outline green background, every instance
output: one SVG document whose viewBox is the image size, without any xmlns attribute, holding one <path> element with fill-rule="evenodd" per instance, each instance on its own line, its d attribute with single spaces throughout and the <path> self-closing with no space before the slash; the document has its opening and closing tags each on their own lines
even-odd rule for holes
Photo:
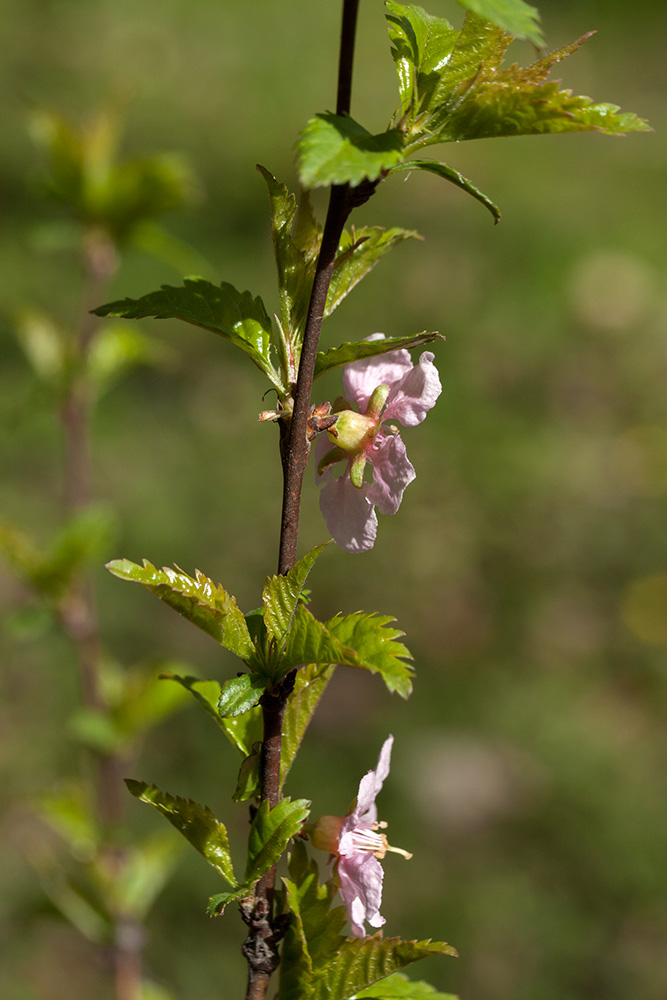
<svg viewBox="0 0 667 1000">
<path fill-rule="evenodd" d="M 667 297 L 665 291 L 665 10 L 661 3 L 588 2 L 541 4 L 548 45 L 554 48 L 595 27 L 599 34 L 555 73 L 576 91 L 648 117 L 657 133 L 619 139 L 590 134 L 479 141 L 444 149 L 441 156 L 499 203 L 505 218 L 496 228 L 481 205 L 433 176 L 385 183 L 356 221 L 418 229 L 426 241 L 398 247 L 327 323 L 322 343 L 439 329 L 447 339 L 435 348 L 444 392 L 423 427 L 403 434 L 417 474 L 396 517 L 382 518 L 374 552 L 356 557 L 328 549 L 312 573 L 313 609 L 319 617 L 360 608 L 395 614 L 415 657 L 418 684 L 407 707 L 369 676 L 340 667 L 313 723 L 286 790 L 313 799 L 315 814 L 344 812 L 389 731 L 396 736 L 393 771 L 379 802 L 393 842 L 414 852 L 414 860 L 386 859 L 385 933 L 448 940 L 462 957 L 417 965 L 412 974 L 471 1000 L 662 1000 L 667 993 L 667 660 L 667 503 Z M 50 309 L 64 324 L 77 322 L 81 276 L 73 253 L 50 249 L 44 225 L 59 213 L 38 195 L 39 158 L 25 127 L 26 112 L 36 103 L 82 118 L 111 103 L 126 109 L 126 154 L 183 151 L 201 180 L 198 201 L 168 220 L 169 230 L 204 255 L 204 277 L 249 289 L 277 309 L 266 195 L 256 161 L 294 187 L 293 141 L 308 116 L 333 106 L 339 12 L 333 3 L 226 0 L 4 0 L 0 64 L 2 105 L 0 284 L 0 512 L 45 539 L 60 519 L 62 449 L 59 428 L 16 343 L 11 315 L 25 304 Z M 112 555 L 201 569 L 236 594 L 246 611 L 258 604 L 263 578 L 276 567 L 281 485 L 275 427 L 255 421 L 265 384 L 242 354 L 203 329 L 146 321 L 143 327 L 169 347 L 169 362 L 159 370 L 138 369 L 103 399 L 95 420 L 97 491 L 117 512 L 118 532 Z M 65 724 L 79 697 L 72 649 L 57 633 L 17 635 L 26 591 L 0 566 L 0 601 L 8 616 L 2 632 L 2 827 L 0 931 L 7 996 L 21 1000 L 110 998 L 109 975 L 99 957 L 49 909 L 20 849 L 33 828 L 28 800 L 78 768 L 79 754 Z M 204 917 L 205 898 L 222 887 L 195 852 L 186 856 L 148 921 L 147 964 L 154 977 L 180 999 L 238 998 L 243 991 L 242 926 L 233 910 L 219 921 Z M 211 723 L 193 707 L 153 733 L 132 776 L 206 803 L 226 822 L 240 850 L 247 810 L 228 801 L 238 761 Z M 119 660 L 175 658 L 220 681 L 235 671 L 233 660 L 148 594 L 100 572 L 98 589 L 105 641 Z M 372 132 L 384 128 L 396 102 L 394 74 L 379 0 L 363 2 L 352 113 Z M 174 270 L 132 249 L 125 257 L 111 297 L 140 295 L 180 278 Z M 325 539 L 313 477 L 306 477 L 300 551 Z M 160 821 L 132 799 L 127 812 L 138 830 Z M 460 7 L 438 0 L 429 9 L 460 23 Z M 336 397 L 340 382 L 332 373 L 321 398 Z M 517 42 L 514 59 L 530 62 L 531 46 Z"/>
</svg>

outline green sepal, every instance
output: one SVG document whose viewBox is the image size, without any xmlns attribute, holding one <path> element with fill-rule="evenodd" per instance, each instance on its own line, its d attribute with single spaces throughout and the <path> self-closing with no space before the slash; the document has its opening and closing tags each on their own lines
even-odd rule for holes
<svg viewBox="0 0 667 1000">
<path fill-rule="evenodd" d="M 323 455 L 318 464 L 317 469 L 318 476 L 321 476 L 329 468 L 340 461 L 349 461 L 349 453 L 336 446 L 330 449 Z"/>
<path fill-rule="evenodd" d="M 393 247 L 408 239 L 422 239 L 416 231 L 398 228 L 364 227 L 357 229 L 353 227 L 350 231 L 345 230 L 341 237 L 326 301 L 324 317 L 328 317 L 346 296 L 375 266 Z"/>
<path fill-rule="evenodd" d="M 458 0 L 459 4 L 470 11 L 493 23 L 514 37 L 531 41 L 539 48 L 543 47 L 545 43 L 544 36 L 539 24 L 540 16 L 538 10 L 521 0 Z"/>
<path fill-rule="evenodd" d="M 214 815 L 209 808 L 186 799 L 163 792 L 154 785 L 150 786 L 145 783 L 131 779 L 126 779 L 126 785 L 133 796 L 151 805 L 167 819 L 196 849 L 221 876 L 235 889 L 238 885 L 233 869 L 226 828 Z"/>
<path fill-rule="evenodd" d="M 433 173 L 451 182 L 477 200 L 489 210 L 496 224 L 501 220 L 501 213 L 497 205 L 486 195 L 477 188 L 459 172 L 445 164 L 429 160 L 409 160 L 397 165 L 391 172 L 419 170 Z"/>
<path fill-rule="evenodd" d="M 249 291 L 240 292 L 231 284 L 223 282 L 218 286 L 198 277 L 185 279 L 182 287 L 162 286 L 160 291 L 150 293 L 138 299 L 125 299 L 106 304 L 94 310 L 95 315 L 120 317 L 128 319 L 151 317 L 159 319 L 178 319 L 211 331 L 229 340 L 244 351 L 267 376 L 282 396 L 285 392 L 283 381 L 274 366 L 272 358 L 272 324 L 260 297 L 253 298 Z"/>
<path fill-rule="evenodd" d="M 264 621 L 269 639 L 274 641 L 281 649 L 290 629 L 295 609 L 310 571 L 316 559 L 331 542 L 326 542 L 314 548 L 302 558 L 284 575 L 278 575 L 267 578 L 263 589 Z"/>
<path fill-rule="evenodd" d="M 402 973 L 396 972 L 366 988 L 356 996 L 356 1000 L 366 1000 L 366 998 L 376 998 L 376 1000 L 394 1000 L 394 998 L 401 998 L 401 1000 L 460 1000 L 455 995 L 441 993 L 429 984 L 423 981 L 412 981 Z"/>
<path fill-rule="evenodd" d="M 234 654 L 247 662 L 253 662 L 255 650 L 244 616 L 238 607 L 235 598 L 199 571 L 195 570 L 195 579 L 189 576 L 181 570 L 165 567 L 158 569 L 145 559 L 141 567 L 126 559 L 111 561 L 106 567 L 112 574 L 122 579 L 140 583 L 184 617 L 201 629 Z"/>
<path fill-rule="evenodd" d="M 315 368 L 315 377 L 318 377 L 331 369 L 357 361 L 385 354 L 398 349 L 410 349 L 430 343 L 437 339 L 445 339 L 437 332 L 429 332 L 425 331 L 419 334 L 407 337 L 394 337 L 369 341 L 347 342 L 323 352 L 318 352 Z"/>
<path fill-rule="evenodd" d="M 294 688 L 288 699 L 284 713 L 281 758 L 280 787 L 282 787 L 295 757 L 311 718 L 322 695 L 333 674 L 335 667 L 331 665 L 310 664 L 297 672 Z"/>
<path fill-rule="evenodd" d="M 257 705 L 269 682 L 267 678 L 257 674 L 243 673 L 225 682 L 221 689 L 217 707 L 218 714 L 222 718 L 241 716 Z"/>
<path fill-rule="evenodd" d="M 380 673 L 389 691 L 395 692 L 405 699 L 411 694 L 414 669 L 406 660 L 412 660 L 411 654 L 404 644 L 395 640 L 406 633 L 389 626 L 396 620 L 392 617 L 358 612 L 344 616 L 338 615 L 326 622 L 325 627 L 328 633 L 346 647 L 353 650 L 357 661 L 354 665 L 374 673 Z"/>
<path fill-rule="evenodd" d="M 319 115 L 308 122 L 297 142 L 297 159 L 300 182 L 306 188 L 346 184 L 357 187 L 363 180 L 376 181 L 386 171 L 403 159 L 403 136 L 397 128 L 373 135 L 348 115 L 337 115 L 329 112 Z"/>
</svg>

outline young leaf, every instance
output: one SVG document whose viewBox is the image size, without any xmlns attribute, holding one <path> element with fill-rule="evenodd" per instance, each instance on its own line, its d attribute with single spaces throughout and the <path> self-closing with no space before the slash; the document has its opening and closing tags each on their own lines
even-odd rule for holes
<svg viewBox="0 0 667 1000">
<path fill-rule="evenodd" d="M 320 965 L 313 979 L 312 1000 L 322 1000 L 350 998 L 399 969 L 423 958 L 439 955 L 457 957 L 455 949 L 443 942 L 421 941 L 405 941 L 398 938 L 383 939 L 380 933 L 367 938 L 347 938 L 342 941 L 335 955 L 324 967 Z"/>
<path fill-rule="evenodd" d="M 207 633 L 223 646 L 242 659 L 251 662 L 254 654 L 254 647 L 243 615 L 237 605 L 234 597 L 197 570 L 194 579 L 180 570 L 165 567 L 160 570 L 144 559 L 142 567 L 125 559 L 111 561 L 106 568 L 118 578 L 140 583 L 188 620 Z"/>
<path fill-rule="evenodd" d="M 354 653 L 358 662 L 354 664 L 372 672 L 380 673 L 388 689 L 404 698 L 408 697 L 412 690 L 411 676 L 415 669 L 405 661 L 412 658 L 404 643 L 394 641 L 405 634 L 401 630 L 389 627 L 390 623 L 396 620 L 391 617 L 357 612 L 343 616 L 338 615 L 326 622 L 325 627 L 329 634 Z"/>
<path fill-rule="evenodd" d="M 128 790 L 137 798 L 153 806 L 185 837 L 220 875 L 234 888 L 238 886 L 233 869 L 226 828 L 213 814 L 208 808 L 186 799 L 163 792 L 155 786 L 149 786 L 145 783 L 131 779 L 126 779 Z"/>
<path fill-rule="evenodd" d="M 315 368 L 315 377 L 318 377 L 333 368 L 400 349 L 410 349 L 427 344 L 439 338 L 444 340 L 438 332 L 424 332 L 416 335 L 405 337 L 394 337 L 371 341 L 347 342 L 329 350 L 318 352 Z"/>
<path fill-rule="evenodd" d="M 268 801 L 262 801 L 251 825 L 248 843 L 248 858 L 245 875 L 245 884 L 251 884 L 258 879 L 276 863 L 283 853 L 290 839 L 300 831 L 310 811 L 310 801 L 303 799 L 291 800 L 286 798 L 281 800 L 270 810 Z"/>
<path fill-rule="evenodd" d="M 320 622 L 302 605 L 298 605 L 295 611 L 292 627 L 288 635 L 284 652 L 276 658 L 275 671 L 276 679 L 283 676 L 293 668 L 313 663 L 322 665 L 339 664 L 361 666 L 353 650 L 347 648 Z"/>
<path fill-rule="evenodd" d="M 514 37 L 530 40 L 539 48 L 544 46 L 545 40 L 539 24 L 540 15 L 537 9 L 529 5 L 522 0 L 457 0 L 461 5 L 481 17 L 495 24 Z"/>
<path fill-rule="evenodd" d="M 419 170 L 433 173 L 451 182 L 476 199 L 488 209 L 493 217 L 495 223 L 499 222 L 501 218 L 500 210 L 490 199 L 459 172 L 445 164 L 429 160 L 409 160 L 397 165 L 391 172 Z"/>
<path fill-rule="evenodd" d="M 401 998 L 401 1000 L 460 1000 L 456 996 L 439 992 L 431 985 L 423 981 L 411 981 L 402 973 L 396 972 L 372 985 L 356 995 L 355 1000 L 366 1000 L 366 998 L 377 998 L 377 1000 L 394 1000 L 394 998 Z"/>
<path fill-rule="evenodd" d="M 283 374 L 288 385 L 296 382 L 300 350 L 305 326 L 316 262 L 321 242 L 321 230 L 314 218 L 307 193 L 304 193 L 298 206 L 294 195 L 263 167 L 257 165 L 268 186 L 271 208 L 274 251 L 277 268 L 281 307 L 280 349 Z"/>
<path fill-rule="evenodd" d="M 238 676 L 229 680 L 222 686 L 218 703 L 217 710 L 221 718 L 240 716 L 246 713 L 255 706 L 266 689 L 268 683 L 267 678 L 257 674 L 242 673 Z"/>
<path fill-rule="evenodd" d="M 112 883 L 113 900 L 118 911 L 129 914 L 140 920 L 144 919 L 157 896 L 161 892 L 173 871 L 180 856 L 183 843 L 165 828 L 125 848 L 124 864 Z"/>
<path fill-rule="evenodd" d="M 387 170 L 403 159 L 403 140 L 401 132 L 396 128 L 374 136 L 347 115 L 337 115 L 327 112 L 309 121 L 298 140 L 297 147 L 297 157 L 300 181 L 305 188 L 345 184 L 356 186 L 365 180 L 375 181 Z"/>
<path fill-rule="evenodd" d="M 281 761 L 280 786 L 282 787 L 304 735 L 307 727 L 322 694 L 333 674 L 335 667 L 310 664 L 297 672 L 294 688 L 287 702 L 284 716 Z"/>
<path fill-rule="evenodd" d="M 309 573 L 316 559 L 327 546 L 329 541 L 316 547 L 300 560 L 284 575 L 278 575 L 267 578 L 262 595 L 265 608 L 264 620 L 269 638 L 274 640 L 280 649 L 291 626 L 293 615 Z"/>
<path fill-rule="evenodd" d="M 384 229 L 380 227 L 363 227 L 358 230 L 344 231 L 339 245 L 327 298 L 324 316 L 329 316 L 345 297 L 375 266 L 381 258 L 402 241 L 412 238 L 420 239 L 418 232 L 398 228 Z"/>
<path fill-rule="evenodd" d="M 114 316 L 132 319 L 151 317 L 159 319 L 180 319 L 218 334 L 240 347 L 269 378 L 280 393 L 284 393 L 283 381 L 274 367 L 271 356 L 272 338 L 272 325 L 261 299 L 252 297 L 249 291 L 240 292 L 231 284 L 224 282 L 217 286 L 201 278 L 188 278 L 182 287 L 162 286 L 161 290 L 136 299 L 126 299 L 103 305 L 93 311 L 98 316 Z"/>
<path fill-rule="evenodd" d="M 261 789 L 260 785 L 261 781 L 260 767 L 261 763 L 261 742 L 257 741 L 252 751 L 243 761 L 240 768 L 236 787 L 231 799 L 236 802 L 242 802 L 255 797 L 259 797 Z"/>
</svg>

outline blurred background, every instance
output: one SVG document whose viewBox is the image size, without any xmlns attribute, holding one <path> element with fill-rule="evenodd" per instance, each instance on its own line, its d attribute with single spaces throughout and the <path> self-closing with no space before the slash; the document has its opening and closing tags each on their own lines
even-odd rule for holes
<svg viewBox="0 0 667 1000">
<path fill-rule="evenodd" d="M 340 667 L 313 721 L 286 790 L 314 801 L 314 814 L 344 812 L 389 731 L 395 734 L 394 769 L 380 799 L 392 841 L 415 853 L 412 862 L 387 858 L 384 907 L 387 934 L 448 940 L 462 957 L 422 963 L 410 972 L 468 1000 L 659 1000 L 667 996 L 667 394 L 667 296 L 665 278 L 666 102 L 665 7 L 654 0 L 582 0 L 539 4 L 550 49 L 597 28 L 599 33 L 555 72 L 574 90 L 648 117 L 657 133 L 614 138 L 594 134 L 478 141 L 436 151 L 500 204 L 504 218 L 496 228 L 481 205 L 433 176 L 384 184 L 355 222 L 416 228 L 426 240 L 399 246 L 339 309 L 324 330 L 324 343 L 437 329 L 447 337 L 435 347 L 444 393 L 422 428 L 403 434 L 417 474 L 396 517 L 381 518 L 376 548 L 362 557 L 328 549 L 312 573 L 313 611 L 320 617 L 362 608 L 396 615 L 416 661 L 416 689 L 407 706 L 370 676 Z M 26 309 L 47 310 L 63 327 L 80 321 L 82 273 L 61 209 L 42 194 L 43 157 L 30 135 L 28 117 L 42 106 L 80 123 L 111 107 L 124 118 L 123 156 L 179 153 L 197 176 L 188 205 L 166 218 L 158 255 L 129 244 L 108 297 L 139 296 L 194 271 L 261 295 L 270 311 L 277 308 L 267 200 L 257 161 L 294 189 L 293 141 L 307 118 L 334 105 L 339 4 L 258 0 L 3 0 L 0 72 L 3 110 L 0 253 L 0 515 L 46 543 L 62 517 L 62 435 L 49 394 L 39 387 L 18 341 L 16 316 Z M 258 605 L 264 576 L 276 569 L 281 477 L 274 426 L 257 423 L 264 381 L 241 354 L 209 332 L 162 320 L 142 326 L 163 347 L 159 366 L 138 366 L 101 398 L 93 426 L 96 495 L 115 512 L 115 534 L 98 561 L 119 556 L 200 569 L 234 592 L 245 611 Z M 0 563 L 2 826 L 0 932 L 7 996 L 21 1000 L 112 1000 L 101 956 L 51 906 L 21 848 L 32 825 L 30 801 L 79 769 L 81 750 L 67 721 L 79 703 L 78 674 L 71 647 L 5 563 Z M 175 997 L 202 1000 L 242 995 L 245 972 L 239 949 L 244 930 L 235 911 L 213 921 L 203 915 L 207 897 L 222 887 L 207 864 L 188 849 L 148 918 L 146 960 L 152 977 Z M 233 750 L 194 703 L 153 731 L 130 775 L 209 805 L 228 825 L 240 849 L 248 810 L 229 801 L 239 762 Z M 120 662 L 179 660 L 201 676 L 225 680 L 235 668 L 232 658 L 146 592 L 99 570 L 96 581 L 104 642 Z M 397 98 L 380 0 L 362 3 L 353 114 L 373 132 L 384 128 Z M 308 476 L 302 513 L 301 552 L 325 539 L 314 484 Z M 130 799 L 127 823 L 142 832 L 162 823 L 150 810 Z M 434 0 L 428 11 L 462 21 L 458 5 Z M 531 62 L 531 45 L 515 42 L 513 59 Z M 334 372 L 320 394 L 332 400 L 341 390 Z"/>
</svg>

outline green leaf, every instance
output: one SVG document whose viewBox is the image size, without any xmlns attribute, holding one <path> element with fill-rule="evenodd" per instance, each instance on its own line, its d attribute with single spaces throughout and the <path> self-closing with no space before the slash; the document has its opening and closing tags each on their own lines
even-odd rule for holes
<svg viewBox="0 0 667 1000">
<path fill-rule="evenodd" d="M 514 37 L 531 40 L 539 49 L 545 45 L 545 39 L 539 24 L 540 16 L 538 10 L 521 0 L 457 0 L 461 5 L 479 16 L 495 24 Z"/>
<path fill-rule="evenodd" d="M 264 619 L 268 636 L 281 648 L 291 627 L 293 616 L 308 575 L 316 559 L 330 543 L 326 542 L 316 547 L 300 560 L 284 575 L 277 575 L 266 579 L 262 595 L 265 608 Z"/>
<path fill-rule="evenodd" d="M 229 903 L 248 897 L 251 893 L 252 887 L 244 884 L 232 892 L 225 892 L 213 895 L 209 900 L 206 910 L 206 914 L 211 917 L 223 914 L 226 907 Z"/>
<path fill-rule="evenodd" d="M 389 616 L 357 612 L 352 614 L 343 616 L 338 615 L 324 623 L 328 633 L 349 649 L 353 650 L 358 662 L 353 664 L 374 673 L 380 673 L 388 689 L 404 698 L 408 697 L 412 690 L 412 675 L 415 669 L 405 661 L 413 658 L 403 643 L 394 641 L 406 633 L 388 626 L 396 619 Z"/>
<path fill-rule="evenodd" d="M 130 319 L 149 317 L 160 319 L 180 319 L 218 334 L 240 347 L 267 376 L 281 393 L 285 390 L 282 381 L 272 362 L 272 330 L 271 321 L 260 298 L 253 298 L 248 291 L 240 292 L 230 284 L 223 282 L 217 286 L 201 278 L 186 278 L 182 287 L 162 286 L 161 290 L 136 299 L 125 299 L 107 304 L 94 310 L 97 316 L 115 316 Z"/>
<path fill-rule="evenodd" d="M 417 232 L 398 228 L 385 229 L 381 227 L 363 227 L 358 230 L 344 231 L 338 249 L 326 302 L 324 318 L 330 315 L 343 299 L 375 266 L 392 248 L 405 240 L 421 238 Z"/>
<path fill-rule="evenodd" d="M 181 570 L 165 567 L 160 570 L 144 559 L 142 567 L 125 559 L 111 561 L 106 568 L 114 575 L 122 579 L 140 583 L 184 617 L 208 634 L 223 646 L 242 659 L 252 661 L 254 653 L 254 647 L 243 615 L 237 605 L 234 597 L 226 592 L 222 586 L 213 582 L 197 570 L 193 579 Z"/>
<path fill-rule="evenodd" d="M 19 342 L 36 375 L 45 383 L 61 387 L 65 384 L 68 371 L 72 363 L 72 352 L 71 335 L 57 325 L 53 318 L 43 312 L 33 309 L 23 309 L 15 317 L 14 328 Z"/>
<path fill-rule="evenodd" d="M 349 116 L 324 113 L 309 121 L 299 138 L 297 145 L 297 157 L 300 181 L 305 188 L 345 184 L 356 186 L 365 180 L 374 181 L 403 158 L 403 141 L 401 133 L 397 128 L 373 136 Z"/>
<path fill-rule="evenodd" d="M 445 164 L 429 160 L 408 160 L 394 167 L 391 173 L 399 171 L 421 170 L 433 173 L 451 182 L 476 199 L 488 209 L 493 217 L 496 224 L 501 218 L 500 210 L 490 199 L 459 172 Z"/>
<path fill-rule="evenodd" d="M 152 366 L 164 363 L 167 356 L 165 348 L 158 342 L 147 336 L 135 325 L 129 324 L 109 323 L 99 327 L 91 342 L 87 357 L 88 372 L 99 391 L 106 389 L 125 372 L 140 365 Z"/>
<path fill-rule="evenodd" d="M 126 779 L 128 790 L 137 798 L 153 806 L 185 837 L 220 875 L 235 889 L 238 885 L 233 869 L 226 828 L 208 808 L 186 799 L 163 792 L 158 788 L 133 779 Z"/>
<path fill-rule="evenodd" d="M 388 23 L 398 75 L 401 99 L 400 126 L 404 134 L 406 153 L 436 142 L 515 135 L 596 130 L 612 134 L 649 129 L 647 123 L 631 114 L 619 114 L 616 105 L 593 103 L 588 97 L 573 97 L 570 90 L 559 91 L 557 82 L 545 82 L 553 66 L 573 53 L 587 39 L 588 35 L 544 57 L 525 69 L 514 64 L 506 69 L 500 68 L 513 36 L 494 23 L 469 11 L 460 32 L 454 32 L 447 21 L 429 16 L 421 7 L 403 5 L 388 0 Z"/>
<path fill-rule="evenodd" d="M 261 790 L 261 740 L 254 744 L 252 752 L 243 760 L 240 768 L 236 787 L 231 799 L 236 802 L 242 802 L 252 798 L 259 797 Z"/>
<path fill-rule="evenodd" d="M 295 196 L 268 171 L 263 166 L 257 166 L 268 186 L 271 209 L 274 250 L 278 277 L 281 307 L 280 343 L 281 367 L 286 385 L 291 385 L 296 382 L 300 352 L 322 232 L 313 216 L 307 192 L 304 192 L 298 205 Z"/>
<path fill-rule="evenodd" d="M 421 941 L 405 941 L 399 938 L 383 939 L 380 934 L 364 938 L 347 938 L 341 941 L 340 946 L 327 964 L 319 966 L 313 980 L 312 1000 L 328 1000 L 334 998 L 341 1000 L 349 998 L 396 971 L 420 959 L 435 956 L 457 956 L 455 949 L 443 942 Z"/>
<path fill-rule="evenodd" d="M 410 349 L 430 343 L 437 339 L 444 339 L 438 332 L 424 332 L 416 335 L 405 337 L 390 337 L 383 340 L 348 342 L 325 351 L 318 352 L 315 368 L 315 377 L 318 377 L 333 368 L 400 349 Z"/>
<path fill-rule="evenodd" d="M 222 686 L 217 708 L 218 713 L 222 718 L 240 716 L 247 712 L 256 705 L 267 687 L 267 678 L 257 674 L 242 673 L 238 676 L 229 680 Z"/>
<path fill-rule="evenodd" d="M 280 786 L 282 787 L 318 702 L 333 674 L 335 666 L 322 666 L 318 664 L 310 664 L 297 672 L 294 688 L 288 699 L 284 715 L 281 760 Z"/>
<path fill-rule="evenodd" d="M 281 800 L 270 810 L 267 800 L 262 801 L 252 822 L 248 842 L 248 857 L 245 875 L 245 884 L 251 884 L 262 876 L 277 862 L 284 852 L 290 839 L 299 833 L 310 811 L 310 801 L 303 799 L 291 800 L 286 798 Z"/>
<path fill-rule="evenodd" d="M 393 1000 L 393 998 L 402 998 L 402 1000 L 460 1000 L 456 996 L 439 992 L 431 985 L 423 981 L 411 981 L 402 973 L 396 972 L 372 985 L 356 996 L 353 1000 L 365 1000 L 365 998 L 378 998 L 378 1000 Z"/>
<path fill-rule="evenodd" d="M 165 829 L 129 846 L 125 851 L 123 864 L 113 881 L 113 897 L 119 911 L 142 921 L 151 908 L 156 898 L 165 886 L 174 870 L 181 855 L 182 841 Z"/>
<path fill-rule="evenodd" d="M 301 604 L 296 607 L 293 621 L 284 652 L 277 660 L 276 671 L 276 679 L 296 667 L 312 664 L 328 665 L 332 664 L 359 665 L 357 658 L 353 651 L 348 649 L 329 632 L 324 624 L 318 621 L 307 608 Z"/>
</svg>

